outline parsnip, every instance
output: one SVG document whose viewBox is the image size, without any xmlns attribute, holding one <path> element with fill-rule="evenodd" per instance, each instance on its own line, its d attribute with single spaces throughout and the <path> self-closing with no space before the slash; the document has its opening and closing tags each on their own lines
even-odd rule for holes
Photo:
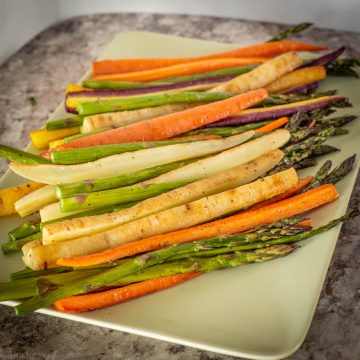
<svg viewBox="0 0 360 360">
<path fill-rule="evenodd" d="M 34 213 L 38 211 L 43 207 L 49 204 L 56 202 L 57 198 L 55 192 L 55 186 L 46 185 L 41 187 L 37 190 L 33 191 L 17 201 L 14 204 L 16 211 L 21 217 L 25 217 Z"/>
<path fill-rule="evenodd" d="M 245 184 L 254 180 L 271 169 L 282 159 L 283 155 L 282 151 L 278 150 L 274 150 L 265 154 L 250 162 L 212 176 L 160 195 L 143 201 L 130 208 L 111 213 L 62 221 L 44 226 L 42 240 L 43 244 L 48 244 L 54 241 L 60 241 L 74 238 L 105 230 L 158 212 L 220 192 Z"/>
<path fill-rule="evenodd" d="M 75 211 L 71 212 L 61 212 L 61 208 L 60 203 L 58 201 L 43 207 L 43 208 L 40 209 L 40 214 L 41 222 L 45 222 L 57 219 L 66 216 L 71 216 L 71 215 L 79 213 L 84 210 Z"/>
<path fill-rule="evenodd" d="M 10 168 L 19 175 L 32 180 L 38 180 L 44 183 L 49 184 L 70 183 L 85 180 L 91 178 L 96 178 L 119 175 L 172 162 L 199 157 L 219 152 L 236 146 L 248 140 L 254 135 L 254 131 L 249 131 L 244 133 L 218 140 L 208 140 L 157 147 L 109 156 L 92 162 L 73 165 L 52 165 L 54 164 L 27 165 L 16 163 L 10 163 Z"/>
<path fill-rule="evenodd" d="M 56 260 L 62 257 L 71 257 L 89 254 L 126 243 L 158 234 L 189 227 L 205 222 L 234 211 L 242 209 L 277 195 L 289 189 L 297 184 L 298 179 L 296 171 L 292 168 L 245 185 L 210 196 L 151 215 L 94 235 L 40 246 L 29 249 L 23 247 L 25 264 L 33 269 L 39 269 L 56 266 Z"/>
<path fill-rule="evenodd" d="M 290 135 L 289 131 L 284 129 L 279 129 L 267 135 L 258 138 L 212 156 L 197 161 L 163 174 L 151 180 L 151 183 L 157 183 L 179 181 L 193 181 L 220 173 L 233 167 L 241 165 L 253 160 L 266 153 L 281 147 L 289 141 Z M 142 184 L 146 184 L 150 181 L 146 181 Z"/>
<path fill-rule="evenodd" d="M 296 52 L 289 52 L 271 59 L 260 65 L 252 70 L 233 79 L 225 83 L 219 85 L 208 91 L 211 92 L 221 92 L 244 93 L 256 89 L 264 87 L 303 64 L 302 58 Z"/>
<path fill-rule="evenodd" d="M 118 112 L 113 112 L 94 115 L 86 116 L 84 119 L 81 131 L 85 133 L 95 130 L 107 127 L 119 127 L 131 124 L 137 122 L 157 117 L 176 112 L 182 111 L 190 107 L 190 105 L 180 104 L 174 104 L 172 105 L 166 105 L 135 110 Z"/>
</svg>

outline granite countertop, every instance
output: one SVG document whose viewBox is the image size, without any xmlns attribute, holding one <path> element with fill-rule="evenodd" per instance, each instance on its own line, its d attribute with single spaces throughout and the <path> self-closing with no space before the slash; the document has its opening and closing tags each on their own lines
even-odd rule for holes
<svg viewBox="0 0 360 360">
<path fill-rule="evenodd" d="M 208 17 L 140 14 L 112 14 L 76 17 L 55 25 L 45 30 L 9 59 L 0 69 L 0 143 L 21 147 L 27 144 L 29 130 L 39 128 L 62 99 L 65 88 L 71 82 L 75 82 L 87 70 L 89 63 L 99 55 L 103 47 L 119 32 L 142 30 L 233 43 L 242 41 L 251 42 L 261 42 L 284 28 L 279 24 Z M 134 335 L 38 314 L 22 318 L 14 317 L 12 309 L 0 305 L 0 359 L 128 359 L 168 359 L 172 360 L 199 359 L 214 359 L 229 360 L 233 358 Z M 343 226 L 311 327 L 303 345 L 291 358 L 295 360 L 311 359 L 320 360 L 360 359 L 360 275 L 359 244 L 360 222 L 359 218 Z M 314 28 L 297 37 L 302 40 L 328 44 L 332 49 L 346 44 L 349 55 L 360 56 L 360 34 Z M 360 178 L 359 176 L 350 203 L 360 204 Z M 0 159 L 0 176 L 5 172 L 6 164 Z M 35 96 L 36 104 L 32 106 L 28 97 Z"/>
</svg>

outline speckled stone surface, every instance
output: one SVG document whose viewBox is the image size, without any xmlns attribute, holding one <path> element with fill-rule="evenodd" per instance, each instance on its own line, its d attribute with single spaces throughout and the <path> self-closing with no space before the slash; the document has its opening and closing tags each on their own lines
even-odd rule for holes
<svg viewBox="0 0 360 360">
<path fill-rule="evenodd" d="M 142 30 L 226 42 L 260 42 L 277 33 L 283 26 L 276 24 L 205 17 L 138 14 L 114 14 L 78 17 L 53 26 L 40 34 L 6 62 L 0 69 L 0 142 L 23 148 L 28 142 L 28 131 L 40 127 L 62 99 L 63 93 L 69 82 L 76 82 L 89 66 L 90 61 L 96 58 L 107 43 L 119 32 Z M 0 305 L 0 359 L 55 359 L 120 359 L 135 360 L 139 359 L 200 360 L 229 360 L 233 358 L 134 335 L 38 314 L 17 319 L 10 308 Z M 344 224 L 331 264 L 310 330 L 303 345 L 291 358 L 295 360 L 360 360 L 360 244 L 359 240 L 360 219 Z M 304 41 L 324 42 L 333 48 L 343 45 L 347 46 L 349 55 L 360 56 L 360 34 L 314 28 L 299 36 Z M 351 199 L 352 205 L 360 203 L 360 176 Z M 0 175 L 6 170 L 6 163 L 0 159 Z M 31 95 L 36 98 L 36 105 L 31 105 L 28 99 Z"/>
</svg>

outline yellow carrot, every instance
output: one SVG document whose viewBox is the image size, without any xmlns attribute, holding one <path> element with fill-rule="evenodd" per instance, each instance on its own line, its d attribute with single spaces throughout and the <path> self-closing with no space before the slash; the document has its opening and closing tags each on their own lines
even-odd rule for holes
<svg viewBox="0 0 360 360">
<path fill-rule="evenodd" d="M 66 137 L 80 133 L 80 127 L 71 127 L 55 130 L 51 130 L 51 131 L 43 129 L 35 130 L 30 132 L 30 137 L 35 148 L 39 150 L 46 149 L 48 148 L 50 142 L 57 140 L 62 139 Z"/>
<path fill-rule="evenodd" d="M 325 79 L 326 77 L 326 71 L 325 67 L 321 66 L 316 66 L 312 67 L 308 67 L 296 70 L 281 77 L 265 87 L 271 93 L 277 93 L 283 90 L 297 86 L 314 82 Z"/>
<path fill-rule="evenodd" d="M 31 192 L 45 185 L 40 183 L 34 182 L 28 183 L 0 190 L 0 217 L 9 215 L 16 214 L 15 206 L 15 202 Z"/>
</svg>

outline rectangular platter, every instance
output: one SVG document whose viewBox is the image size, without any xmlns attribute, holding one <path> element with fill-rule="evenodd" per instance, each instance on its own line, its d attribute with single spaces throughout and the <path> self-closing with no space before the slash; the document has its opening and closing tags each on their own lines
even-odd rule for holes
<svg viewBox="0 0 360 360">
<path fill-rule="evenodd" d="M 341 227 L 337 227 L 329 232 L 303 242 L 302 248 L 286 258 L 260 264 L 210 273 L 173 288 L 103 310 L 77 315 L 61 313 L 51 309 L 40 310 L 41 313 L 137 334 L 216 352 L 230 355 L 256 359 L 275 359 L 287 357 L 301 345 L 309 328 Z M 240 46 L 243 44 L 225 44 L 144 32 L 120 33 L 106 48 L 100 58 L 129 58 L 194 56 L 229 50 Z M 359 163 L 357 159 L 354 171 L 337 185 L 340 195 L 338 200 L 309 214 L 315 226 L 321 225 L 333 218 L 345 213 L 359 168 Z M 355 121 L 346 127 L 350 130 L 348 135 L 333 138 L 327 143 L 342 148 L 340 152 L 321 158 L 319 164 L 329 158 L 336 164 L 355 153 L 359 155 L 360 121 Z M 330 77 L 321 85 L 320 90 L 338 89 L 338 94 L 350 97 L 353 108 L 336 112 L 342 114 L 348 113 L 360 116 L 360 101 L 359 80 L 351 78 L 334 78 Z M 0 281 L 8 281 L 10 273 L 24 268 L 19 255 L 4 256 L 0 253 Z M 0 242 L 6 242 L 8 231 L 23 222 L 18 216 L 0 218 Z M 9 171 L 0 182 L 0 188 L 12 186 L 25 181 Z M 65 114 L 63 102 L 52 115 L 53 119 L 62 118 Z M 316 172 L 316 167 L 299 172 L 301 177 Z M 12 307 L 16 302 L 3 302 Z"/>
</svg>

